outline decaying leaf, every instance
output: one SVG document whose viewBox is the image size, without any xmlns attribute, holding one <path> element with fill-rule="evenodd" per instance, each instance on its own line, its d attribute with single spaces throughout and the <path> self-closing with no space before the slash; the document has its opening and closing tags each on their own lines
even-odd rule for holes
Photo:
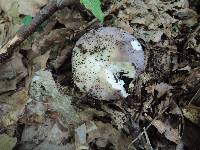
<svg viewBox="0 0 200 150">
<path fill-rule="evenodd" d="M 87 25 L 87 22 L 82 18 L 84 17 L 82 17 L 80 12 L 76 10 L 72 10 L 68 8 L 64 8 L 64 9 L 60 11 L 57 14 L 56 12 L 56 17 L 59 23 L 63 24 L 67 30 L 72 30 L 74 31 L 79 30 L 83 28 Z"/>
<path fill-rule="evenodd" d="M 0 104 L 1 102 L 0 109 L 1 114 L 0 117 L 0 123 L 1 127 L 6 127 L 13 124 L 17 122 L 20 116 L 21 115 L 23 114 L 28 98 L 27 92 L 24 88 L 23 90 L 19 91 L 12 95 L 8 98 L 5 96 L 6 97 L 1 97 Z"/>
<path fill-rule="evenodd" d="M 20 122 L 27 123 L 31 123 L 29 124 L 34 123 L 32 124 L 37 123 L 44 123 L 45 121 L 45 114 L 47 110 L 47 107 L 43 102 L 35 101 L 31 99 L 29 99 L 24 114 L 22 118 L 20 118 Z"/>
<path fill-rule="evenodd" d="M 12 150 L 15 145 L 17 142 L 17 138 L 11 137 L 9 137 L 9 136 L 5 134 L 1 134 L 0 137 L 0 149 L 3 150 Z"/>
<path fill-rule="evenodd" d="M 198 15 L 194 10 L 187 8 L 183 8 L 185 9 L 182 9 L 176 12 L 175 15 L 176 16 L 180 19 L 183 20 L 183 24 L 185 24 L 190 27 L 194 26 L 198 21 L 197 18 L 198 20 Z"/>
<path fill-rule="evenodd" d="M 4 0 L 0 0 L 0 6 L 3 11 L 9 15 L 7 16 L 15 17 L 19 17 L 18 4 L 16 0 L 8 0 L 10 1 Z"/>
<path fill-rule="evenodd" d="M 109 114 L 112 119 L 114 125 L 116 125 L 118 129 L 123 129 L 124 127 L 124 123 L 128 120 L 125 114 L 124 113 L 119 111 L 113 110 L 107 107 L 104 107 L 104 110 Z"/>
<path fill-rule="evenodd" d="M 20 145 L 20 149 L 25 150 L 29 149 L 38 150 L 44 149 L 45 150 L 53 149 L 66 150 L 73 150 L 74 148 L 73 144 L 69 144 L 67 143 L 63 144 L 62 142 L 66 140 L 70 135 L 68 130 L 60 126 L 58 122 L 51 121 L 50 119 L 47 119 L 45 123 L 40 125 L 30 126 L 26 125 L 24 130 L 22 134 L 21 144 Z M 40 142 L 38 144 L 38 141 L 42 141 Z"/>
<path fill-rule="evenodd" d="M 39 12 L 41 7 L 42 7 L 46 4 L 47 4 L 49 0 L 30 0 L 32 1 L 28 0 L 28 1 L 21 0 L 16 1 L 18 2 L 18 5 L 19 13 L 22 14 L 26 15 L 35 16 L 37 12 Z"/>
<path fill-rule="evenodd" d="M 196 52 L 200 53 L 200 43 L 195 49 Z"/>
<path fill-rule="evenodd" d="M 170 92 L 168 91 L 174 88 L 172 86 L 165 83 L 159 83 L 161 84 L 157 84 L 155 87 L 155 89 L 158 93 L 157 97 L 160 98 L 161 97 L 168 92 Z"/>
<path fill-rule="evenodd" d="M 158 93 L 157 98 L 159 98 L 166 94 L 168 92 L 172 89 L 174 88 L 170 85 L 162 82 L 162 83 L 157 84 L 153 85 L 150 87 L 146 88 L 149 93 L 154 93 L 156 90 Z"/>
<path fill-rule="evenodd" d="M 188 18 L 190 19 L 195 17 L 193 16 L 189 15 L 192 10 L 188 9 L 188 6 L 186 1 L 181 0 L 170 2 L 172 1 L 164 2 L 164 3 L 160 0 L 151 0 L 147 1 L 143 0 L 136 0 L 132 1 L 128 1 L 127 4 L 129 5 L 124 5 L 125 9 L 124 10 L 119 12 L 117 21 L 114 24 L 126 30 L 127 28 L 123 26 L 120 22 L 122 21 L 126 23 L 127 25 L 125 26 L 130 26 L 128 31 L 130 31 L 131 27 L 134 34 L 137 38 L 140 38 L 147 42 L 153 41 L 154 42 L 158 42 L 160 41 L 163 34 L 169 35 L 170 36 L 174 36 L 172 28 L 173 28 L 172 24 L 178 23 L 178 20 L 173 16 L 174 15 L 167 12 L 170 11 L 181 11 L 187 8 L 188 11 Z M 191 22 L 189 26 L 193 26 L 196 22 L 194 20 L 192 25 Z M 170 31 L 165 29 L 170 28 Z"/>
<path fill-rule="evenodd" d="M 197 125 L 199 125 L 200 121 L 200 107 L 198 107 L 194 105 L 190 104 L 191 105 L 188 105 L 182 109 L 183 111 L 184 117 L 191 121 L 192 122 Z"/>
<path fill-rule="evenodd" d="M 12 90 L 16 90 L 16 87 L 19 82 L 24 78 L 27 76 L 27 70 L 24 65 L 22 61 L 22 55 L 18 53 L 17 53 L 12 57 L 11 61 L 8 62 L 4 64 L 0 64 L 0 86 L 0 93 L 7 92 Z"/>
<path fill-rule="evenodd" d="M 198 68 L 195 68 L 191 70 L 191 74 L 187 77 L 186 82 L 187 80 L 186 84 L 190 87 L 194 87 L 198 85 L 200 81 L 200 68 L 196 67 Z"/>
<path fill-rule="evenodd" d="M 49 99 L 49 110 L 58 112 L 60 114 L 60 118 L 64 123 L 67 126 L 71 124 L 77 124 L 75 123 L 79 122 L 79 118 L 72 105 L 71 106 L 71 101 L 72 97 L 70 96 L 65 96 L 60 93 L 54 80 L 52 76 L 51 72 L 47 71 L 39 71 L 37 72 L 36 72 L 32 80 L 29 93 L 31 98 L 37 101 L 43 102 L 48 99 Z"/>
<path fill-rule="evenodd" d="M 110 148 L 112 147 L 117 150 L 119 150 L 126 149 L 128 144 L 130 141 L 131 140 L 127 137 L 121 132 L 112 127 L 113 126 L 109 124 L 105 124 L 101 122 L 95 122 L 97 129 L 92 131 L 88 133 L 87 142 L 95 145 L 100 148 L 105 148 L 107 145 L 109 149 L 109 146 L 108 146 L 110 143 Z"/>
<path fill-rule="evenodd" d="M 156 120 L 152 123 L 162 135 L 163 133 L 165 137 L 169 140 L 177 144 L 178 144 L 180 140 L 179 131 L 180 130 L 172 128 L 172 126 L 166 122 L 162 122 L 161 120 Z"/>
</svg>

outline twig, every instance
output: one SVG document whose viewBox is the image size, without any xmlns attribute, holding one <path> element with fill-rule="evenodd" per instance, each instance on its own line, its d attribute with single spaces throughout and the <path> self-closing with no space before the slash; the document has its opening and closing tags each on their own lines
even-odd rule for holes
<svg viewBox="0 0 200 150">
<path fill-rule="evenodd" d="M 154 121 L 158 119 L 167 109 L 168 107 L 165 108 L 165 109 L 158 114 L 159 115 L 155 117 L 150 123 L 147 127 L 145 127 L 146 130 L 141 132 L 128 146 L 128 148 L 129 150 L 131 146 L 142 136 L 145 132 L 146 131 L 150 128 Z"/>
<path fill-rule="evenodd" d="M 149 138 L 145 127 L 143 128 L 146 140 L 150 150 L 153 150 L 151 143 Z"/>
<path fill-rule="evenodd" d="M 192 98 L 189 103 L 190 104 L 196 100 L 198 100 L 200 97 L 200 87 L 198 90 Z"/>
<path fill-rule="evenodd" d="M 78 0 L 63 0 L 59 2 L 56 1 L 56 0 L 52 0 L 54 1 L 51 1 L 35 16 L 32 21 L 30 25 L 26 26 L 22 26 L 13 38 L 6 43 L 0 50 L 0 63 L 4 63 L 5 61 L 11 57 L 14 52 L 14 49 L 19 45 L 26 39 L 35 32 L 38 26 L 39 26 L 46 20 L 50 17 L 57 11 L 64 8 L 65 7 L 70 5 L 75 4 L 79 2 Z"/>
</svg>

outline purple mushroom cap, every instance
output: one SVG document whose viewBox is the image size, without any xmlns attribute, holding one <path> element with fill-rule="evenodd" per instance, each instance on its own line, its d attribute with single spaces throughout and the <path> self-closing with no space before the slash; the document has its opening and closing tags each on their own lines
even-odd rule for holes
<svg viewBox="0 0 200 150">
<path fill-rule="evenodd" d="M 145 69 L 144 58 L 144 52 L 141 45 L 137 39 L 129 33 L 122 30 L 118 28 L 112 27 L 102 27 L 96 30 L 92 30 L 85 34 L 77 41 L 75 46 L 73 50 L 72 61 L 72 67 L 73 77 L 74 83 L 78 86 L 81 91 L 85 92 L 94 97 L 103 100 L 107 100 L 116 99 L 128 96 L 127 90 L 128 84 L 132 81 L 136 79 Z"/>
</svg>

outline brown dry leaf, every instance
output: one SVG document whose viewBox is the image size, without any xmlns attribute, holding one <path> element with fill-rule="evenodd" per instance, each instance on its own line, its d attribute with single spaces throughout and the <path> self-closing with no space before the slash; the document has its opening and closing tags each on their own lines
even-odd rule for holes
<svg viewBox="0 0 200 150">
<path fill-rule="evenodd" d="M 17 122 L 20 116 L 21 115 L 23 114 L 25 107 L 25 106 L 27 103 L 28 98 L 27 91 L 24 89 L 17 92 L 12 95 L 10 95 L 8 99 L 7 95 L 3 98 L 2 96 L 1 100 L 1 104 L 0 107 L 1 113 L 0 120 L 0 124 L 2 127 L 6 127 L 13 124 Z"/>
<path fill-rule="evenodd" d="M 197 125 L 199 125 L 200 121 L 200 107 L 198 107 L 194 105 L 190 104 L 191 105 L 188 105 L 182 109 L 184 117 L 191 121 L 192 122 Z"/>
<path fill-rule="evenodd" d="M 2 47 L 9 39 L 11 37 L 15 34 L 20 27 L 19 21 L 17 16 L 16 18 L 15 16 L 14 20 L 5 15 L 1 15 L 0 18 L 0 46 Z"/>
<path fill-rule="evenodd" d="M 22 55 L 18 53 L 17 53 L 12 57 L 11 61 L 8 62 L 4 64 L 0 64 L 0 93 L 7 92 L 7 91 L 16 90 L 16 86 L 21 80 L 27 76 L 27 70 L 24 65 L 22 61 Z"/>
<path fill-rule="evenodd" d="M 67 44 L 65 48 L 58 52 L 57 58 L 55 60 L 51 60 L 50 63 L 56 70 L 60 68 L 58 67 L 62 67 L 60 66 L 64 64 L 63 63 L 69 58 L 69 55 L 73 48 L 74 44 L 70 43 L 72 42 L 67 42 Z"/>
<path fill-rule="evenodd" d="M 40 149 L 47 150 L 51 149 L 68 150 L 74 150 L 74 145 L 69 143 L 62 144 L 63 141 L 66 141 L 69 136 L 71 136 L 69 130 L 65 128 L 62 127 L 57 121 L 46 118 L 46 119 L 45 123 L 38 125 L 32 125 L 30 126 L 26 125 L 24 129 L 22 134 L 21 143 L 19 149 L 23 149 L 25 150 L 29 149 L 36 150 L 42 150 Z M 40 141 L 39 143 L 37 142 Z"/>
<path fill-rule="evenodd" d="M 45 54 L 37 56 L 37 57 L 32 60 L 32 62 L 34 66 L 35 69 L 33 70 L 36 71 L 42 69 L 42 70 L 46 68 L 46 65 L 49 58 L 50 52 L 51 51 L 47 51 Z"/>
<path fill-rule="evenodd" d="M 185 24 L 189 27 L 191 27 L 195 25 L 197 22 L 198 24 L 198 19 L 197 21 L 198 17 L 198 14 L 194 11 L 192 9 L 186 8 L 185 9 L 177 10 L 179 11 L 175 12 L 175 16 L 176 16 L 183 21 L 183 24 Z"/>
<path fill-rule="evenodd" d="M 62 42 L 64 42 L 66 37 L 69 36 L 70 32 L 70 31 L 65 28 L 60 28 L 62 29 L 57 29 L 53 30 L 48 34 L 41 38 L 37 39 L 36 40 L 32 46 L 32 50 L 37 53 L 39 53 L 39 52 L 43 54 L 45 52 L 49 50 L 51 50 L 51 46 L 57 47 L 53 44 L 58 44 L 62 45 Z M 56 46 L 59 47 L 59 46 L 60 45 Z M 55 47 L 54 49 L 56 49 Z"/>
<path fill-rule="evenodd" d="M 91 143 L 96 144 L 96 146 L 100 148 L 104 148 L 109 145 L 107 144 L 112 144 L 116 150 L 121 150 L 126 149 L 131 140 L 121 132 L 112 127 L 112 125 L 107 123 L 97 122 L 95 122 L 97 129 L 92 131 L 88 133 L 87 139 L 87 143 Z"/>
<path fill-rule="evenodd" d="M 85 122 L 89 120 L 92 120 L 94 116 L 102 117 L 106 116 L 106 113 L 102 111 L 94 109 L 95 108 L 86 108 L 86 110 L 85 108 L 83 112 L 82 110 L 79 114 L 79 115 L 81 119 L 81 120 Z"/>
<path fill-rule="evenodd" d="M 75 10 L 67 8 L 64 9 L 60 11 L 59 10 L 57 14 L 56 12 L 56 19 L 57 19 L 59 23 L 63 24 L 67 30 L 72 30 L 74 31 L 82 29 L 86 27 L 87 23 L 83 18 L 81 15 L 80 11 Z"/>
<path fill-rule="evenodd" d="M 160 120 L 156 120 L 154 121 L 153 121 L 152 125 L 156 127 L 158 131 L 162 134 L 164 134 L 165 137 L 169 140 L 177 144 L 180 142 L 179 130 L 177 129 L 172 128 L 172 127 L 169 123 L 165 122 L 163 122 Z"/>
<path fill-rule="evenodd" d="M 195 49 L 196 52 L 200 53 L 200 43 Z"/>
<path fill-rule="evenodd" d="M 158 93 L 157 98 L 160 98 L 161 97 L 168 92 L 170 92 L 168 91 L 174 88 L 170 85 L 165 83 L 159 83 L 161 84 L 158 84 L 155 86 L 155 90 L 159 92 Z"/>
<path fill-rule="evenodd" d="M 158 93 L 157 98 L 159 98 L 166 94 L 168 92 L 172 89 L 174 88 L 170 85 L 166 83 L 162 83 L 164 82 L 161 83 L 152 85 L 153 86 L 147 87 L 146 88 L 147 92 L 150 93 L 154 93 L 154 91 L 157 91 Z"/>
<path fill-rule="evenodd" d="M 187 42 L 187 47 L 185 48 L 190 49 L 190 48 L 193 49 L 197 52 L 198 52 L 198 40 L 195 36 L 191 36 L 193 37 L 190 37 L 188 43 Z M 199 35 L 200 35 L 200 34 L 199 33 Z"/>
<path fill-rule="evenodd" d="M 125 113 L 118 111 L 112 109 L 105 106 L 102 107 L 104 108 L 105 112 L 107 112 L 112 119 L 113 120 L 113 124 L 117 126 L 118 129 L 123 129 L 124 127 L 124 123 L 128 120 L 125 114 Z"/>
<path fill-rule="evenodd" d="M 198 83 L 199 85 L 200 79 L 200 68 L 195 68 L 191 70 L 191 73 L 186 80 L 186 84 L 190 87 L 195 87 Z"/>
<path fill-rule="evenodd" d="M 47 4 L 49 0 L 25 0 L 27 1 L 21 0 L 19 0 L 17 1 L 19 6 L 18 5 L 19 13 L 21 14 L 33 16 L 35 16 L 37 12 L 39 12 L 41 7 L 42 7 Z"/>
<path fill-rule="evenodd" d="M 10 1 L 6 0 L 0 0 L 0 6 L 3 11 L 9 16 L 14 17 L 19 17 L 18 4 L 16 0 L 8 0 Z"/>
<path fill-rule="evenodd" d="M 135 28 L 137 27 L 134 28 L 133 26 L 133 29 L 136 37 L 138 37 L 142 39 L 146 42 L 151 42 L 149 41 L 158 42 L 160 41 L 162 36 L 164 32 L 164 31 L 158 28 L 159 29 L 144 31 L 146 30 L 142 27 L 138 28 L 140 27 Z"/>
<path fill-rule="evenodd" d="M 29 122 L 29 124 L 38 123 L 44 123 L 45 119 L 45 114 L 47 110 L 47 106 L 42 102 L 34 101 L 31 99 L 29 99 L 28 102 L 29 102 L 26 107 L 24 114 L 22 117 L 21 119 L 20 117 L 20 122 L 28 124 Z"/>
<path fill-rule="evenodd" d="M 173 29 L 173 24 L 180 22 L 179 21 L 179 20 L 174 18 L 174 15 L 169 13 L 170 12 L 174 12 L 187 8 L 190 12 L 192 11 L 188 8 L 188 4 L 187 1 L 180 0 L 171 2 L 172 1 L 166 1 L 164 2 L 160 0 L 137 0 L 131 1 L 133 0 L 127 0 L 127 4 L 122 6 L 125 8 L 123 11 L 120 11 L 117 17 L 117 21 L 115 21 L 115 25 L 124 29 L 128 31 L 132 31 L 137 38 L 140 38 L 147 42 L 153 41 L 154 42 L 158 42 L 161 40 L 161 36 L 165 33 L 168 36 L 176 36 L 177 34 L 172 33 Z M 193 16 L 190 16 L 189 19 L 194 18 Z M 125 25 L 120 22 L 124 22 L 127 24 Z"/>
<path fill-rule="evenodd" d="M 8 14 L 8 16 L 15 17 L 19 17 L 19 14 L 34 16 L 40 11 L 40 8 L 47 4 L 50 1 L 48 0 L 25 0 L 27 1 L 21 0 L 8 0 L 10 1 L 4 0 L 0 0 L 0 6 L 2 10 Z"/>
<path fill-rule="evenodd" d="M 134 33 L 134 31 L 132 27 L 130 26 L 129 22 L 120 21 L 119 19 L 119 21 L 117 20 L 116 19 L 115 24 L 117 24 L 117 26 L 122 28 L 126 31 L 130 33 Z"/>
</svg>

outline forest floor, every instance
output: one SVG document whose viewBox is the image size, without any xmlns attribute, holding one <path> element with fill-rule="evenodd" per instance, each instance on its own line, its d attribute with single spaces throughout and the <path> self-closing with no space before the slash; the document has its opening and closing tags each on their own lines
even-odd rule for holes
<svg viewBox="0 0 200 150">
<path fill-rule="evenodd" d="M 195 0 L 102 0 L 102 10 L 106 16 L 103 23 L 99 22 L 92 14 L 79 4 L 69 6 L 57 11 L 41 24 L 33 34 L 25 39 L 23 43 L 17 46 L 9 59 L 2 59 L 0 50 L 0 150 L 81 150 L 85 149 L 96 150 L 166 150 L 200 150 L 200 16 L 200 2 Z M 141 43 L 145 53 L 145 70 L 134 83 L 135 87 L 131 88 L 129 97 L 110 101 L 106 101 L 94 98 L 86 93 L 80 91 L 73 82 L 71 57 L 73 48 L 77 40 L 85 33 L 92 29 L 103 27 L 118 27 L 135 36 Z M 48 2 L 48 0 L 35 0 L 29 1 L 17 0 L 0 0 L 0 42 L 1 48 L 18 32 L 21 26 L 29 26 L 32 19 Z"/>
</svg>

